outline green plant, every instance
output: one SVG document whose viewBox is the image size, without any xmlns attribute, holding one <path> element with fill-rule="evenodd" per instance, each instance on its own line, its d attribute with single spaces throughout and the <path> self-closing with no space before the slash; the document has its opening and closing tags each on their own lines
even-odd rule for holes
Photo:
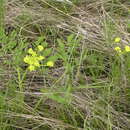
<svg viewBox="0 0 130 130">
<path fill-rule="evenodd" d="M 57 39 L 58 45 L 58 46 L 57 50 L 59 58 L 63 61 L 63 66 L 64 66 L 66 70 L 66 74 L 67 72 L 70 76 L 72 73 L 74 72 L 72 72 L 74 68 L 77 64 L 77 56 L 79 56 L 79 54 L 77 50 L 78 50 L 79 45 L 81 38 L 77 37 L 73 34 L 71 34 L 67 37 L 67 41 L 61 40 L 62 39 Z"/>
<path fill-rule="evenodd" d="M 4 23 L 4 17 L 5 11 L 4 13 L 5 9 L 4 11 L 5 6 L 3 5 L 5 5 L 5 1 L 4 0 L 0 0 L 0 6 L 1 4 L 0 11 L 0 37 L 3 33 Z"/>
<path fill-rule="evenodd" d="M 32 48 L 29 48 L 28 53 L 31 55 L 26 55 L 24 58 L 24 62 L 28 64 L 29 64 L 28 70 L 29 69 L 30 71 L 34 71 L 36 68 L 36 67 L 40 67 L 40 65 L 41 67 L 40 62 L 45 59 L 45 57 L 40 55 L 39 53 L 42 51 L 43 51 L 44 47 L 43 49 L 43 46 L 39 45 L 37 46 L 37 50 L 35 51 L 34 52 Z M 53 67 L 54 63 L 51 61 L 49 61 L 45 64 L 47 65 L 43 65 L 41 66 L 46 66 Z"/>
<path fill-rule="evenodd" d="M 7 3 L 7 10 L 8 12 L 8 7 L 19 12 L 17 18 L 12 20 L 11 24 L 16 29 L 8 33 L 5 31 L 3 16 L 6 15 L 1 3 L 0 12 L 2 19 L 0 17 L 0 23 L 2 26 L 0 33 L 0 130 L 14 130 L 18 129 L 23 130 L 29 129 L 36 130 L 79 130 L 106 130 L 119 129 L 126 130 L 130 129 L 129 122 L 130 104 L 129 106 L 130 95 L 129 86 L 130 82 L 129 78 L 130 74 L 130 60 L 129 27 L 125 26 L 125 20 L 129 19 L 125 11 L 129 9 L 128 1 L 114 0 L 99 2 L 95 0 L 90 1 L 80 0 L 70 0 L 73 4 L 68 5 L 68 3 L 49 0 L 25 1 L 27 0 L 19 1 L 20 0 Z M 82 33 L 82 29 L 88 33 L 82 38 L 78 33 Z M 59 17 L 64 18 L 63 22 L 59 21 Z M 11 16 L 15 12 L 10 11 Z M 22 7 L 24 7 L 24 15 L 23 13 Z M 77 3 L 79 7 L 75 7 Z M 0 2 L 4 2 L 6 1 L 1 0 Z M 54 21 L 56 21 L 56 27 Z"/>
</svg>

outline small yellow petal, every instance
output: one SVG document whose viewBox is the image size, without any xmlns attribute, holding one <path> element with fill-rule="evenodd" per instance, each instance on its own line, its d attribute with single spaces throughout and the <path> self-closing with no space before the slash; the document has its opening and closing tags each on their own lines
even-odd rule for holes
<svg viewBox="0 0 130 130">
<path fill-rule="evenodd" d="M 29 56 L 25 56 L 23 60 L 24 60 L 25 63 L 29 63 L 30 57 Z"/>
<path fill-rule="evenodd" d="M 48 61 L 46 65 L 49 67 L 53 67 L 54 66 L 54 62 L 50 61 Z"/>
<path fill-rule="evenodd" d="M 27 68 L 31 71 L 34 71 L 35 70 L 35 66 L 31 65 Z"/>
<path fill-rule="evenodd" d="M 126 52 L 130 52 L 130 46 L 125 46 L 125 50 Z"/>
<path fill-rule="evenodd" d="M 39 56 L 36 58 L 40 61 L 45 59 L 45 57 L 43 56 Z"/>
<path fill-rule="evenodd" d="M 33 65 L 34 64 L 36 60 L 35 57 L 31 56 L 30 57 L 28 63 L 28 64 Z"/>
<path fill-rule="evenodd" d="M 122 52 L 120 47 L 115 47 L 114 50 L 120 53 Z"/>
<path fill-rule="evenodd" d="M 120 37 L 116 37 L 114 41 L 115 43 L 119 43 L 121 40 L 121 38 Z"/>
<path fill-rule="evenodd" d="M 36 63 L 35 61 L 33 65 L 39 67 L 40 67 L 40 65 L 38 61 L 36 61 Z"/>
<path fill-rule="evenodd" d="M 28 51 L 28 53 L 32 55 L 32 56 L 36 56 L 37 55 L 35 51 L 34 52 L 32 48 L 29 48 Z"/>
<path fill-rule="evenodd" d="M 29 54 L 32 54 L 34 52 L 32 48 L 29 48 L 28 51 Z"/>
<path fill-rule="evenodd" d="M 34 51 L 32 54 L 32 56 L 37 56 L 36 52 Z"/>
<path fill-rule="evenodd" d="M 38 45 L 37 47 L 39 51 L 45 50 L 44 49 L 44 47 L 42 45 Z"/>
</svg>

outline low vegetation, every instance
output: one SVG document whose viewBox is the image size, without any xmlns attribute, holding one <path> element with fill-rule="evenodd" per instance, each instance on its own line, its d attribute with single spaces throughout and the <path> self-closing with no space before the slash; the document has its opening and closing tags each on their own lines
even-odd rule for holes
<svg viewBox="0 0 130 130">
<path fill-rule="evenodd" d="M 12 0 L 8 1 L 0 0 L 0 61 L 0 130 L 130 130 L 130 46 L 130 4 L 129 0 L 124 1 L 122 0 L 53 0 Z"/>
</svg>

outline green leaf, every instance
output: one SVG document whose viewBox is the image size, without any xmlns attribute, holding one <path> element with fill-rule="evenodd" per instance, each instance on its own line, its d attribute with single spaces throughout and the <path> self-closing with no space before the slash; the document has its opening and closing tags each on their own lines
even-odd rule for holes
<svg viewBox="0 0 130 130">
<path fill-rule="evenodd" d="M 10 37 L 10 40 L 15 40 L 16 36 L 17 36 L 17 32 L 16 31 L 12 31 L 9 37 Z"/>
<path fill-rule="evenodd" d="M 44 41 L 44 42 L 41 43 L 41 44 L 44 48 L 47 47 L 48 43 Z"/>
<path fill-rule="evenodd" d="M 46 38 L 42 36 L 40 37 L 39 37 L 37 41 L 34 43 L 37 45 L 41 44 L 44 40 Z"/>
<path fill-rule="evenodd" d="M 61 40 L 62 39 L 57 39 L 57 41 L 61 50 L 64 50 L 65 49 L 65 45 L 64 44 Z"/>
<path fill-rule="evenodd" d="M 11 41 L 7 44 L 6 49 L 7 49 L 11 51 L 11 48 L 12 50 L 15 46 L 16 48 L 17 43 L 15 41 Z"/>
<path fill-rule="evenodd" d="M 42 56 L 46 56 L 45 57 L 50 55 L 52 51 L 52 49 L 50 48 L 48 48 L 44 50 L 42 54 L 44 55 Z"/>
<path fill-rule="evenodd" d="M 56 55 L 52 56 L 51 56 L 47 58 L 48 61 L 52 61 L 55 62 L 58 58 L 58 56 Z"/>
<path fill-rule="evenodd" d="M 47 94 L 46 96 L 51 99 L 59 103 L 64 104 L 69 104 L 71 101 L 70 95 L 66 95 L 66 92 L 65 94 L 55 93 L 49 93 L 51 94 Z"/>
<path fill-rule="evenodd" d="M 70 43 L 74 40 L 75 35 L 74 34 L 70 34 L 67 38 L 67 42 Z"/>
<path fill-rule="evenodd" d="M 130 23 L 129 24 L 128 22 L 127 27 L 130 28 Z"/>
<path fill-rule="evenodd" d="M 66 52 L 61 53 L 63 52 L 57 54 L 59 58 L 66 62 L 68 58 L 68 56 Z"/>
</svg>

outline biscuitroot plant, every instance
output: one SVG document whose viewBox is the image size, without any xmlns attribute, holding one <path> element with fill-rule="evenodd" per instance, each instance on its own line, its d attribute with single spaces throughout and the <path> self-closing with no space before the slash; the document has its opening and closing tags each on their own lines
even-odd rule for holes
<svg viewBox="0 0 130 130">
<path fill-rule="evenodd" d="M 122 43 L 122 41 L 120 37 L 116 37 L 114 41 L 114 50 L 115 50 L 117 54 L 117 58 L 120 64 L 121 69 L 120 69 L 122 77 L 123 75 L 122 79 L 124 83 L 123 83 L 125 88 L 126 85 L 127 87 L 127 79 L 129 79 L 130 67 L 130 43 L 128 43 L 128 44 L 124 46 L 120 43 Z"/>
<path fill-rule="evenodd" d="M 55 56 L 49 56 L 51 52 L 51 51 L 50 47 L 49 49 L 45 49 L 42 45 L 40 45 L 36 46 L 33 50 L 33 48 L 29 48 L 27 51 L 27 53 L 23 59 L 23 60 L 27 66 L 27 68 L 24 72 L 24 74 L 19 66 L 18 68 L 17 66 L 16 70 L 18 75 L 18 82 L 19 90 L 22 92 L 24 88 L 24 80 L 28 71 L 33 72 L 31 71 L 35 71 L 39 69 L 41 68 L 39 67 L 52 67 L 54 66 L 54 62 Z M 22 93 L 20 98 L 20 100 L 22 96 L 23 97 Z"/>
<path fill-rule="evenodd" d="M 34 71 L 41 67 L 42 66 L 53 67 L 54 66 L 54 62 L 52 61 L 51 60 L 46 62 L 47 63 L 42 64 L 45 59 L 47 59 L 44 55 L 43 56 L 41 52 L 44 51 L 44 47 L 42 45 L 38 45 L 35 49 L 34 47 L 34 50 L 31 48 L 28 49 L 28 54 L 24 57 L 23 61 L 24 59 L 24 61 L 28 66 L 28 70 L 30 71 Z"/>
<path fill-rule="evenodd" d="M 25 52 L 23 57 L 23 55 L 19 58 L 22 58 L 22 60 L 25 64 L 26 65 L 26 69 L 24 70 L 20 67 L 17 66 L 16 69 L 18 77 L 17 81 L 18 83 L 20 93 L 21 92 L 25 91 L 24 90 L 24 82 L 26 78 L 26 74 L 29 72 L 38 71 L 36 70 L 42 71 L 42 69 L 45 70 L 43 69 L 48 69 L 48 67 L 51 68 L 49 67 L 54 67 L 54 64 L 57 59 L 57 55 L 51 55 L 53 51 L 52 52 L 52 48 L 47 48 L 47 43 L 43 41 L 44 39 L 43 37 L 39 37 L 37 41 L 33 44 L 36 45 L 32 48 L 28 48 L 26 54 Z M 24 100 L 24 94 L 22 93 L 20 94 L 18 94 L 18 98 L 20 102 L 23 102 Z"/>
</svg>

